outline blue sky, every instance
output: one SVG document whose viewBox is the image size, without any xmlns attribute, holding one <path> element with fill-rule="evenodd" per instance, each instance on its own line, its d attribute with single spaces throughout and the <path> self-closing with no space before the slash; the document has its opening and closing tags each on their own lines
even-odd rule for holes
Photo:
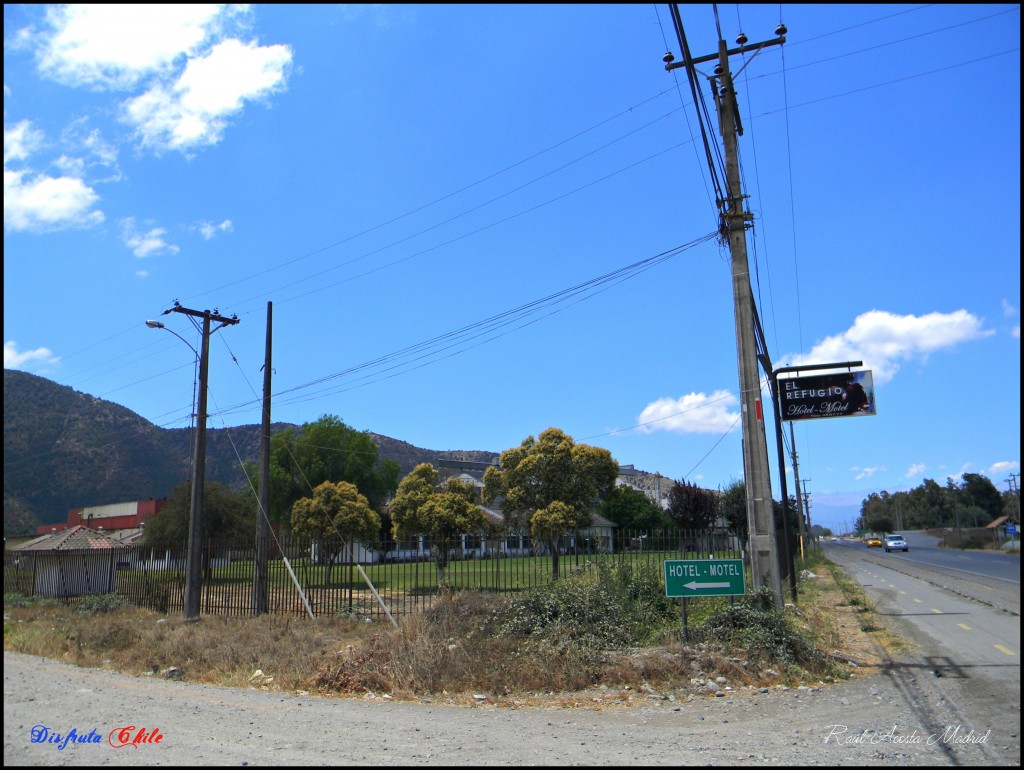
<svg viewBox="0 0 1024 770">
<path fill-rule="evenodd" d="M 274 420 L 301 423 L 332 413 L 351 425 L 430 448 L 502 451 L 551 426 L 610 450 L 619 463 L 716 488 L 743 476 L 733 302 L 728 251 L 713 238 L 718 216 L 685 71 L 663 69 L 666 49 L 680 57 L 668 5 L 247 6 L 4 6 L 4 363 L 125 406 L 165 428 L 189 426 L 196 357 L 179 338 L 144 324 L 155 317 L 198 349 L 199 337 L 186 315 L 160 315 L 175 302 L 240 318 L 211 337 L 209 423 L 214 429 L 259 422 L 268 301 L 273 303 Z M 780 20 L 788 26 L 787 44 L 732 60 L 742 118 L 741 170 L 755 224 L 749 242 L 753 289 L 774 366 L 860 360 L 874 375 L 877 416 L 796 422 L 796 447 L 814 521 L 833 527 L 854 518 L 866 493 L 983 472 L 1003 491 L 1020 466 L 1020 9 L 1018 5 L 805 5 L 718 5 L 717 22 L 730 47 L 741 30 L 754 42 L 771 39 Z M 695 57 L 718 50 L 714 5 L 682 6 L 686 36 Z M 774 495 L 779 494 L 773 423 L 767 422 Z"/>
</svg>

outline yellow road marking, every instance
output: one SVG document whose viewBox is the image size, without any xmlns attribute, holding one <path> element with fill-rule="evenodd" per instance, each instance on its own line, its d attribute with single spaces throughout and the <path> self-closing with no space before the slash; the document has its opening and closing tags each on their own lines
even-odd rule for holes
<svg viewBox="0 0 1024 770">
<path fill-rule="evenodd" d="M 956 624 L 961 628 L 968 631 L 972 630 L 971 627 L 961 623 Z"/>
<path fill-rule="evenodd" d="M 912 600 L 917 603 L 922 603 L 922 600 L 916 598 Z"/>
<path fill-rule="evenodd" d="M 931 608 L 931 611 L 934 613 L 939 614 L 943 614 L 941 610 L 933 608 Z"/>
<path fill-rule="evenodd" d="M 996 644 L 993 646 L 1000 651 L 1010 656 L 1015 656 L 1015 653 L 1002 645 Z"/>
</svg>

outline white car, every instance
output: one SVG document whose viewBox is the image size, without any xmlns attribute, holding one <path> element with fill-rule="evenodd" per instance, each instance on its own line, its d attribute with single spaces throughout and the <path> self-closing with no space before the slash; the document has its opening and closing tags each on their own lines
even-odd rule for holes
<svg viewBox="0 0 1024 770">
<path fill-rule="evenodd" d="M 902 535 L 895 534 L 885 535 L 884 548 L 887 553 L 895 550 L 899 550 L 905 552 L 909 552 L 909 547 Z"/>
</svg>

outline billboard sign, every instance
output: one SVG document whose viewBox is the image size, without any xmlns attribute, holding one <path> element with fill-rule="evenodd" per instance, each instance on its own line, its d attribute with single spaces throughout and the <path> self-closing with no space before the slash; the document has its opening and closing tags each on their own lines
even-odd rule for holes
<svg viewBox="0 0 1024 770">
<path fill-rule="evenodd" d="M 875 398 L 871 370 L 835 374 L 782 378 L 778 380 L 781 413 L 783 421 L 833 417 L 876 415 Z"/>
</svg>

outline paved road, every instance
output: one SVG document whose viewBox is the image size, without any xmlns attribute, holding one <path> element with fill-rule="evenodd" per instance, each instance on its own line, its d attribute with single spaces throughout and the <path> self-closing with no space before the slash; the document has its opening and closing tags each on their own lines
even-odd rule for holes
<svg viewBox="0 0 1024 770">
<path fill-rule="evenodd" d="M 914 642 L 915 649 L 894 658 L 891 672 L 907 693 L 908 706 L 926 710 L 933 721 L 951 720 L 983 734 L 989 730 L 1019 744 L 1020 716 L 1020 610 L 1019 579 L 1016 583 L 984 574 L 987 570 L 965 570 L 935 567 L 925 561 L 908 559 L 907 555 L 857 547 L 832 547 L 827 553 L 867 590 L 880 617 L 895 625 L 900 634 Z M 1017 558 L 996 554 L 987 554 L 992 559 Z"/>
<path fill-rule="evenodd" d="M 952 569 L 970 574 L 995 578 L 1014 584 L 1019 588 L 1020 580 L 1020 555 L 981 550 L 958 550 L 939 547 L 939 537 L 920 532 L 912 531 L 903 533 L 910 549 L 907 553 L 894 552 L 889 556 L 897 556 L 921 565 L 945 569 Z M 830 550 L 838 549 L 868 550 L 860 541 L 841 541 L 836 544 L 826 541 L 825 546 Z M 870 549 L 872 553 L 881 552 L 884 556 L 884 549 Z"/>
</svg>

